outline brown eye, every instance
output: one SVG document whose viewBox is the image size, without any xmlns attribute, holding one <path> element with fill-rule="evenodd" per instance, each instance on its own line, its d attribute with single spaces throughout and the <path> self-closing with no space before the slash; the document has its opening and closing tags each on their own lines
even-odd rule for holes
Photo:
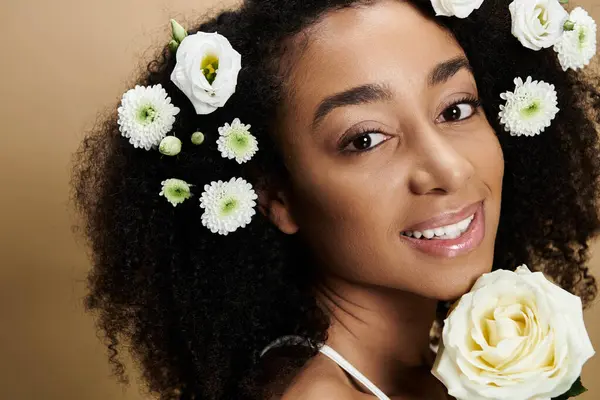
<svg viewBox="0 0 600 400">
<path fill-rule="evenodd" d="M 460 104 L 455 104 L 445 109 L 440 116 L 442 118 L 441 122 L 450 122 L 462 120 L 471 117 L 475 113 L 476 107 L 474 104 L 466 103 L 458 103 Z"/>
<path fill-rule="evenodd" d="M 354 149 L 348 149 L 348 151 L 355 152 L 365 151 L 370 149 L 379 144 L 385 140 L 386 135 L 378 132 L 371 132 L 362 134 L 351 141 L 348 146 L 350 147 L 354 147 Z"/>
</svg>

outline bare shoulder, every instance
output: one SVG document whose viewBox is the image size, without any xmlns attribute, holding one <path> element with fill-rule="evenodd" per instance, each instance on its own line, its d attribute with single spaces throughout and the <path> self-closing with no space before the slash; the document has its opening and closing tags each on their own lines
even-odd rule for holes
<svg viewBox="0 0 600 400">
<path fill-rule="evenodd" d="M 348 380 L 343 372 L 334 364 L 323 356 L 317 355 L 305 365 L 305 366 L 295 377 L 291 383 L 284 392 L 280 400 L 320 400 L 324 399 L 333 400 L 360 400 L 366 397 L 349 384 Z"/>
<path fill-rule="evenodd" d="M 295 384 L 288 388 L 280 400 L 320 400 L 324 399 L 333 400 L 338 400 L 359 399 L 355 391 L 340 383 L 322 378 L 318 380 L 305 384 Z"/>
</svg>

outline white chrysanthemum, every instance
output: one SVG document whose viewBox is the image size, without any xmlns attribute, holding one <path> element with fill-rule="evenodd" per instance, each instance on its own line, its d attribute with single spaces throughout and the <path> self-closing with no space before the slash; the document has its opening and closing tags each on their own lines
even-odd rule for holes
<svg viewBox="0 0 600 400">
<path fill-rule="evenodd" d="M 249 224 L 255 212 L 254 208 L 256 203 L 257 196 L 250 183 L 241 178 L 231 178 L 228 182 L 216 181 L 204 186 L 204 190 L 200 200 L 200 208 L 206 209 L 201 218 L 202 224 L 215 233 L 225 235 Z"/>
<path fill-rule="evenodd" d="M 570 68 L 576 70 L 589 64 L 589 63 L 596 53 L 597 43 L 596 35 L 597 33 L 597 24 L 583 8 L 577 7 L 570 14 L 569 19 L 565 25 L 565 30 L 553 48 L 557 53 L 561 65 L 564 71 Z"/>
<path fill-rule="evenodd" d="M 232 159 L 234 158 L 240 164 L 241 164 L 251 159 L 258 149 L 257 139 L 249 132 L 250 126 L 242 124 L 238 118 L 235 118 L 230 126 L 228 123 L 218 129 L 220 136 L 217 141 L 218 149 L 224 158 Z"/>
<path fill-rule="evenodd" d="M 499 96 L 506 101 L 506 105 L 501 105 L 499 115 L 501 123 L 505 126 L 505 130 L 510 132 L 512 136 L 533 136 L 543 132 L 546 127 L 550 126 L 551 122 L 559 110 L 557 106 L 557 94 L 553 85 L 542 81 L 535 81 L 529 76 L 524 83 L 521 78 L 515 78 L 514 82 L 516 86 L 514 92 L 505 92 Z"/>
<path fill-rule="evenodd" d="M 118 109 L 118 119 L 119 129 L 122 135 L 127 138 L 134 147 L 149 150 L 158 146 L 161 141 L 172 128 L 175 121 L 175 116 L 179 113 L 180 109 L 171 104 L 171 100 L 161 85 L 159 84 L 149 87 L 136 85 L 135 88 L 128 91 L 122 97 L 121 104 Z"/>
<path fill-rule="evenodd" d="M 191 193 L 190 189 L 191 185 L 184 181 L 179 179 L 172 178 L 161 182 L 162 188 L 159 195 L 163 196 L 174 206 L 176 206 L 184 201 L 190 197 L 191 197 Z"/>
</svg>

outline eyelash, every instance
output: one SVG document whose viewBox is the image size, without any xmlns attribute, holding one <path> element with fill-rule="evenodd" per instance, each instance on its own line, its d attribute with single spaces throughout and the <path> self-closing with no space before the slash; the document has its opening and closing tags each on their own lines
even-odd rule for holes
<svg viewBox="0 0 600 400">
<path fill-rule="evenodd" d="M 466 96 L 452 102 L 444 107 L 441 114 L 445 111 L 452 107 L 462 104 L 467 104 L 473 106 L 473 114 L 466 118 L 462 119 L 458 121 L 448 121 L 446 122 L 455 123 L 470 119 L 474 115 L 478 114 L 480 110 L 481 104 L 481 100 L 474 96 L 470 95 L 466 95 Z"/>
<path fill-rule="evenodd" d="M 366 128 L 361 128 L 360 131 L 346 139 L 342 139 L 341 143 L 339 147 L 341 152 L 346 155 L 356 155 L 370 151 L 378 147 L 386 141 L 385 140 L 376 145 L 365 150 L 346 150 L 347 146 L 357 139 L 368 134 L 379 134 L 388 135 L 380 129 Z M 469 119 L 480 112 L 481 100 L 474 96 L 469 95 L 452 102 L 445 106 L 440 114 L 452 107 L 462 104 L 467 104 L 473 106 L 473 114 L 463 119 L 456 121 L 445 121 L 441 123 L 451 123 L 455 124 Z"/>
</svg>

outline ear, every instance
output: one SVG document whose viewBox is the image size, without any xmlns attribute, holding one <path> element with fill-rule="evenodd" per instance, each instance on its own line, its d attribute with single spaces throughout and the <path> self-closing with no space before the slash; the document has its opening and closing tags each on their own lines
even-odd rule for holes
<svg viewBox="0 0 600 400">
<path fill-rule="evenodd" d="M 257 190 L 259 211 L 269 219 L 281 232 L 288 234 L 295 234 L 299 229 L 299 228 L 292 214 L 291 207 L 290 196 L 284 189 L 278 188 L 262 188 Z"/>
</svg>

